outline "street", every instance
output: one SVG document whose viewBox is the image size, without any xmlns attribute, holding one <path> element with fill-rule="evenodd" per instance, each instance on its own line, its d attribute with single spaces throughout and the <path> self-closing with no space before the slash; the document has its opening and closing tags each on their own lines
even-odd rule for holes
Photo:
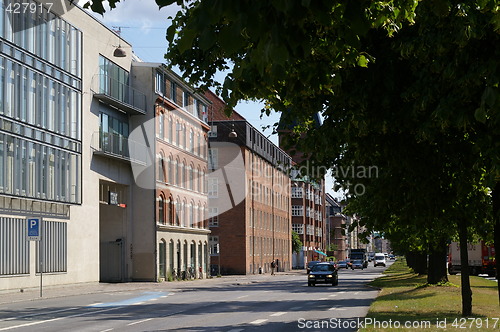
<svg viewBox="0 0 500 332">
<path fill-rule="evenodd" d="M 340 270 L 339 275 L 339 285 L 335 287 L 323 285 L 307 287 L 307 277 L 304 271 L 278 274 L 274 276 L 259 276 L 247 279 L 239 279 L 247 282 L 225 282 L 223 277 L 207 285 L 202 281 L 152 284 L 151 289 L 145 289 L 94 294 L 77 295 L 31 301 L 24 301 L 0 304 L 0 331 L 114 331 L 253 331 L 278 331 L 325 330 L 325 325 L 320 328 L 314 328 L 318 321 L 327 321 L 331 324 L 364 317 L 372 300 L 377 296 L 378 291 L 364 285 L 369 281 L 379 276 L 385 268 L 371 266 L 363 270 Z M 333 330 L 355 331 L 357 328 L 334 329 L 335 325 L 327 325 Z"/>
</svg>

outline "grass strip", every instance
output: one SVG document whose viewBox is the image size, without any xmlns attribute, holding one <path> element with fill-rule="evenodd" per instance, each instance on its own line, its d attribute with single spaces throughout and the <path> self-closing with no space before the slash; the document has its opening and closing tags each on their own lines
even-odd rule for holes
<svg viewBox="0 0 500 332">
<path fill-rule="evenodd" d="M 363 332 L 372 331 L 450 331 L 454 330 L 469 331 L 500 331 L 500 311 L 497 292 L 497 282 L 478 277 L 470 276 L 473 298 L 473 316 L 465 318 L 461 316 L 461 301 L 460 276 L 449 276 L 449 283 L 441 285 L 427 285 L 426 280 L 427 276 L 414 274 L 407 266 L 404 259 L 399 259 L 384 272 L 384 276 L 372 281 L 369 285 L 382 289 L 379 294 L 371 305 L 367 317 L 373 323 L 358 330 Z"/>
</svg>

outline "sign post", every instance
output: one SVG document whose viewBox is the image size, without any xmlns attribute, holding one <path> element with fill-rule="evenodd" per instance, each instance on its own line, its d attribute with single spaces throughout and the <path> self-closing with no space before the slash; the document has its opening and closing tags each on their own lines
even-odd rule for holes
<svg viewBox="0 0 500 332">
<path fill-rule="evenodd" d="M 42 293 L 43 285 L 43 245 L 41 233 L 42 223 L 42 217 L 27 217 L 27 234 L 28 241 L 38 241 L 38 263 L 40 271 L 40 298 L 44 294 Z"/>
</svg>

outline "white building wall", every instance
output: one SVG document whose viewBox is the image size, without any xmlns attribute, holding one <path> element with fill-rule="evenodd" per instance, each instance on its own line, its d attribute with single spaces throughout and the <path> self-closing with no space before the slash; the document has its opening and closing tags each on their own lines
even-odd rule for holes
<svg viewBox="0 0 500 332">
<path fill-rule="evenodd" d="M 63 18 L 69 23 L 83 32 L 82 65 L 83 72 L 82 79 L 83 85 L 81 130 L 82 128 L 82 161 L 81 165 L 82 177 L 81 191 L 82 195 L 82 205 L 70 205 L 69 220 L 54 218 L 46 218 L 46 220 L 67 222 L 67 272 L 45 274 L 43 280 L 44 285 L 69 284 L 74 283 L 99 282 L 99 180 L 102 179 L 127 185 L 133 185 L 133 180 L 130 164 L 113 160 L 108 158 L 96 158 L 91 148 L 91 140 L 94 133 L 99 131 L 99 116 L 98 112 L 99 102 L 92 97 L 91 86 L 93 77 L 98 71 L 100 53 L 125 69 L 130 71 L 131 61 L 131 48 L 128 44 L 80 8 L 76 8 L 64 13 Z M 30 247 L 30 274 L 12 277 L 6 276 L 0 277 L 0 290 L 39 287 L 39 278 L 35 272 L 35 242 L 31 242 Z M 113 57 L 113 53 L 118 43 L 125 49 L 127 56 L 123 58 Z M 131 219 L 132 212 L 130 204 L 127 208 L 127 219 Z M 12 217 L 17 215 L 8 213 L 1 215 Z M 25 218 L 22 214 L 16 217 Z M 55 6 L 51 11 L 57 10 Z"/>
</svg>

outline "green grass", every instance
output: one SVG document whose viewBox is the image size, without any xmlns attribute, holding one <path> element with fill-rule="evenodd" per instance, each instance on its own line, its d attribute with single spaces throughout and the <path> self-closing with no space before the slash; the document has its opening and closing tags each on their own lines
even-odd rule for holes
<svg viewBox="0 0 500 332">
<path fill-rule="evenodd" d="M 405 259 L 400 259 L 385 271 L 386 275 L 373 281 L 369 284 L 382 290 L 370 307 L 367 317 L 386 325 L 393 321 L 393 328 L 381 328 L 385 325 L 365 327 L 359 331 L 447 331 L 451 330 L 472 331 L 485 331 L 489 330 L 500 331 L 500 320 L 494 320 L 500 318 L 500 309 L 498 301 L 497 283 L 480 277 L 470 277 L 473 296 L 473 318 L 461 318 L 461 301 L 460 276 L 449 276 L 449 283 L 439 286 L 427 285 L 425 275 L 419 276 L 411 271 L 406 265 Z M 411 328 L 404 328 L 406 322 L 413 324 L 420 322 L 429 322 L 431 326 Z M 436 326 L 437 322 L 443 324 L 446 318 L 446 329 Z M 401 328 L 394 328 L 395 321 L 399 322 Z M 484 327 L 488 322 L 489 328 Z"/>
</svg>

